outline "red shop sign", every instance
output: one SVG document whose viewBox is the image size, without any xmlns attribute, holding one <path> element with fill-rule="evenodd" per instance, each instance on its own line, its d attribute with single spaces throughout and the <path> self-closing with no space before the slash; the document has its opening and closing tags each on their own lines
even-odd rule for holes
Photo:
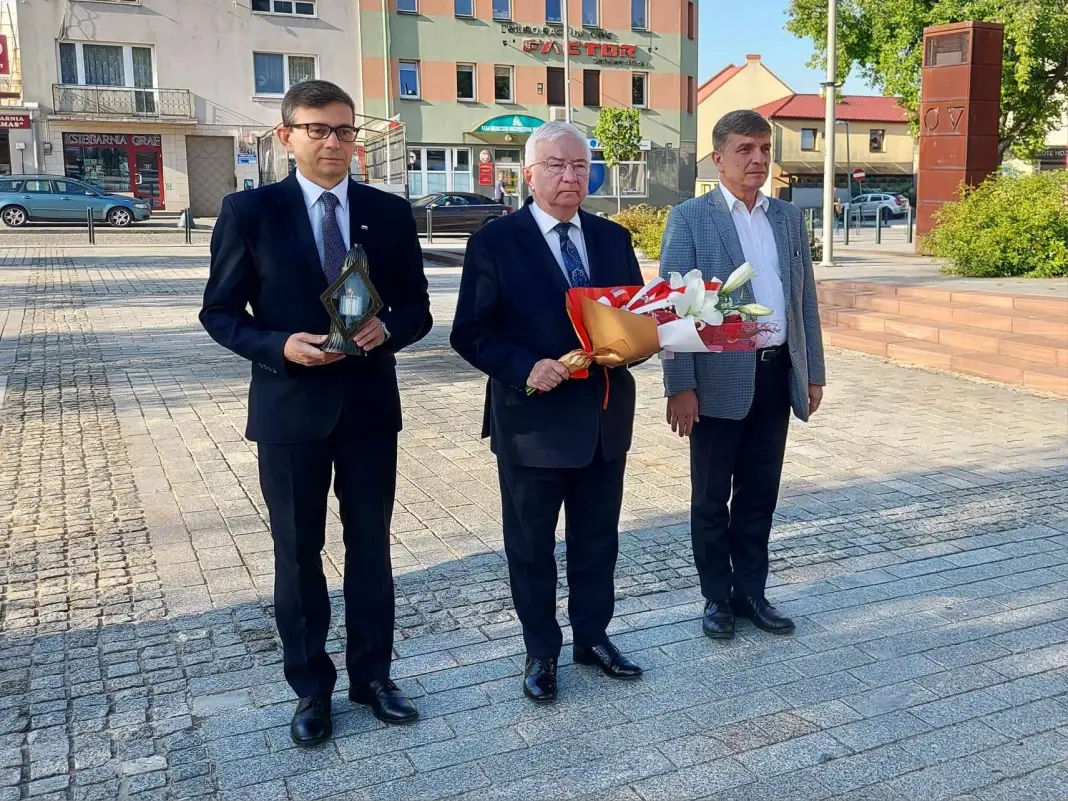
<svg viewBox="0 0 1068 801">
<path fill-rule="evenodd" d="M 583 42 L 572 40 L 569 45 L 569 55 L 574 56 L 585 55 L 592 58 L 631 60 L 636 58 L 636 46 L 605 42 Z M 561 42 L 555 40 L 525 39 L 523 43 L 523 52 L 537 52 L 543 55 L 547 55 L 551 53 L 562 54 Z"/>
<path fill-rule="evenodd" d="M 28 114 L 0 114 L 0 129 L 26 129 L 30 128 L 30 118 Z"/>
</svg>

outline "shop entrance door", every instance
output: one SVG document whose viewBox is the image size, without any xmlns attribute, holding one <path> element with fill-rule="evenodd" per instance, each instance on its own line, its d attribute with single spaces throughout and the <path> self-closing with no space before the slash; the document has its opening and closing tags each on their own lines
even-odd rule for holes
<svg viewBox="0 0 1068 801">
<path fill-rule="evenodd" d="M 138 148 L 131 148 L 129 152 L 131 181 L 131 189 L 135 197 L 147 200 L 153 209 L 159 209 L 163 207 L 162 162 L 162 155 L 160 149 Z"/>
</svg>

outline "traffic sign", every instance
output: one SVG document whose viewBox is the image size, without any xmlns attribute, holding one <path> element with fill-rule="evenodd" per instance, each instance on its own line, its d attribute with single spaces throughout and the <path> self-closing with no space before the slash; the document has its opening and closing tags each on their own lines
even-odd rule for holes
<svg viewBox="0 0 1068 801">
<path fill-rule="evenodd" d="M 853 171 L 852 176 L 855 180 L 859 182 L 864 180 L 866 176 L 865 171 L 861 169 L 857 169 Z"/>
</svg>

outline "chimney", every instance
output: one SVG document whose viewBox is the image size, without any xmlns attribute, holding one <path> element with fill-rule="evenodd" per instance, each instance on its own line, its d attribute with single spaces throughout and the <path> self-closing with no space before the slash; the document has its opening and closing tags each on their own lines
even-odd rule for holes
<svg viewBox="0 0 1068 801">
<path fill-rule="evenodd" d="M 761 54 L 746 54 L 746 65 L 755 64 L 759 65 L 761 62 Z"/>
</svg>

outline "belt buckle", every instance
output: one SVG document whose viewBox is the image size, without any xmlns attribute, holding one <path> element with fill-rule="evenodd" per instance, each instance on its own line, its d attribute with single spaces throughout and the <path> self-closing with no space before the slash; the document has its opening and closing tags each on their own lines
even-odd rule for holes
<svg viewBox="0 0 1068 801">
<path fill-rule="evenodd" d="M 773 360 L 777 355 L 777 350 L 769 348 L 760 351 L 760 362 L 769 362 Z"/>
</svg>

